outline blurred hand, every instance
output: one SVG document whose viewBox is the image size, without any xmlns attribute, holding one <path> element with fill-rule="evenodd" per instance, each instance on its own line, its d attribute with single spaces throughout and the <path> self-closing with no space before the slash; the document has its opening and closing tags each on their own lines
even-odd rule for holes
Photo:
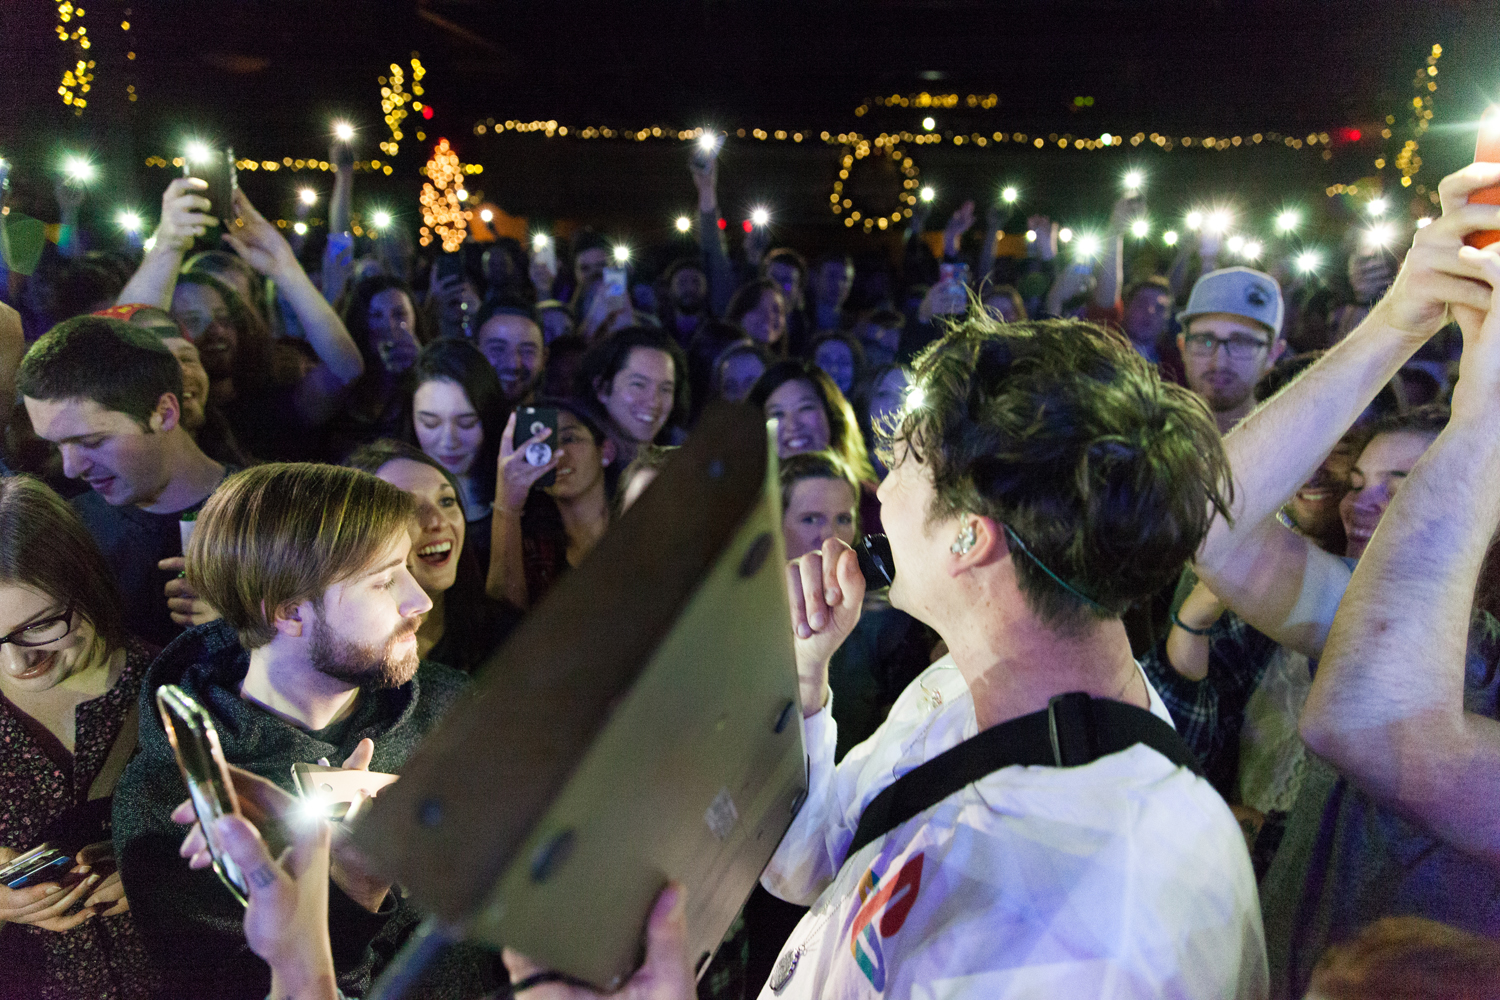
<svg viewBox="0 0 1500 1000">
<path fill-rule="evenodd" d="M 634 323 L 634 311 L 628 299 L 606 296 L 602 284 L 591 298 L 590 305 L 578 327 L 578 333 L 588 341 L 592 342 L 604 334 L 618 330 Z"/>
<path fill-rule="evenodd" d="M 190 627 L 218 619 L 220 614 L 194 592 L 185 577 L 176 577 L 165 583 L 164 590 L 173 622 L 184 627 Z M 182 573 L 185 569 L 185 557 L 180 556 L 159 560 L 158 569 L 168 572 Z"/>
<path fill-rule="evenodd" d="M 84 187 L 72 183 L 66 179 L 60 179 L 56 184 L 54 189 L 57 202 L 63 215 L 76 214 L 83 201 L 86 193 Z"/>
<path fill-rule="evenodd" d="M 1113 207 L 1109 223 L 1109 235 L 1114 236 L 1123 235 L 1134 221 L 1145 216 L 1147 207 L 1144 195 L 1138 193 L 1125 195 L 1118 199 Z"/>
<path fill-rule="evenodd" d="M 1198 232 L 1199 257 L 1204 263 L 1205 274 L 1212 266 L 1216 267 L 1218 258 L 1222 248 L 1223 232 L 1211 230 L 1206 224 Z"/>
<path fill-rule="evenodd" d="M 688 942 L 684 913 L 685 890 L 678 883 L 670 883 L 660 894 L 648 918 L 646 930 L 646 957 L 642 966 L 620 990 L 608 996 L 629 1000 L 693 1000 L 697 996 L 695 979 L 687 951 Z M 604 996 L 588 988 L 561 982 L 545 982 L 526 988 L 521 995 L 525 1000 L 590 1000 Z M 510 974 L 512 986 L 546 971 L 526 957 L 508 948 L 503 950 L 503 959 Z"/>
<path fill-rule="evenodd" d="M 334 997 L 334 970 L 328 924 L 328 886 L 330 863 L 330 825 L 325 821 L 310 818 L 297 824 L 289 847 L 276 858 L 257 829 L 241 817 L 227 816 L 217 821 L 216 836 L 226 853 L 245 872 L 248 900 L 244 920 L 245 939 L 252 951 L 271 966 L 273 981 L 271 996 Z"/>
<path fill-rule="evenodd" d="M 1464 236 L 1476 231 L 1500 228 L 1500 209 L 1493 205 L 1467 204 L 1469 195 L 1480 188 L 1500 183 L 1500 164 L 1475 163 L 1444 178 L 1438 187 L 1443 213 L 1434 223 L 1416 231 L 1413 243 L 1389 292 L 1375 309 L 1384 312 L 1384 322 L 1424 343 L 1446 323 L 1449 311 L 1462 328 L 1466 344 L 1480 334 L 1480 327 L 1491 308 L 1491 277 L 1483 256 L 1461 253 Z"/>
<path fill-rule="evenodd" d="M 751 230 L 745 237 L 743 244 L 744 253 L 748 263 L 757 268 L 761 260 L 769 248 L 770 241 L 769 226 L 753 226 Z"/>
<path fill-rule="evenodd" d="M 717 213 L 717 196 L 716 192 L 718 161 L 718 157 L 714 156 L 703 159 L 693 155 L 690 159 L 690 172 L 699 196 L 699 211 Z"/>
<path fill-rule="evenodd" d="M 971 200 L 967 200 L 953 213 L 944 231 L 944 251 L 946 256 L 952 256 L 957 254 L 961 237 L 974 224 L 975 214 L 975 203 Z"/>
<path fill-rule="evenodd" d="M 533 257 L 529 269 L 529 276 L 534 288 L 538 301 L 552 298 L 556 274 L 553 268 L 549 267 L 545 261 L 539 257 Z"/>
<path fill-rule="evenodd" d="M 160 222 L 155 232 L 154 250 L 182 253 L 190 249 L 195 238 L 203 236 L 209 227 L 218 227 L 218 219 L 211 215 L 211 202 L 199 192 L 207 191 L 207 182 L 197 178 L 176 178 L 168 185 L 162 197 L 162 209 Z"/>
<path fill-rule="evenodd" d="M 829 537 L 821 548 L 788 562 L 787 571 L 791 616 L 803 714 L 806 718 L 821 710 L 827 698 L 827 679 L 829 659 L 845 640 L 858 622 L 865 594 L 865 582 L 854 550 L 836 537 Z"/>
<path fill-rule="evenodd" d="M 0 884 L 0 922 L 26 924 L 55 932 L 65 932 L 97 916 L 97 911 L 86 906 L 75 913 L 69 913 L 77 903 L 102 882 L 102 876 L 91 872 L 87 866 L 79 865 L 58 879 L 22 889 L 12 890 Z M 22 852 L 0 848 L 0 864 L 9 863 Z"/>
<path fill-rule="evenodd" d="M 257 272 L 281 283 L 295 272 L 301 273 L 300 265 L 290 246 L 275 226 L 261 215 L 241 189 L 234 190 L 234 209 L 239 221 L 232 232 L 226 232 L 224 238 L 239 256 L 252 266 Z"/>
<path fill-rule="evenodd" d="M 439 313 L 444 321 L 450 323 L 461 323 L 465 315 L 472 317 L 476 315 L 482 301 L 464 275 L 450 275 L 441 279 L 435 279 L 432 288 L 439 304 Z"/>
<path fill-rule="evenodd" d="M 330 145 L 328 160 L 341 170 L 352 169 L 355 158 L 352 143 L 334 138 Z"/>
<path fill-rule="evenodd" d="M 561 451 L 553 447 L 551 458 L 544 465 L 534 466 L 526 462 L 525 454 L 531 446 L 546 441 L 552 434 L 551 428 L 545 428 L 539 433 L 528 439 L 518 448 L 512 446 L 518 415 L 512 412 L 503 432 L 498 462 L 496 506 L 506 513 L 519 514 L 533 485 L 541 478 L 557 467 L 561 458 Z"/>
<path fill-rule="evenodd" d="M 1028 253 L 1044 261 L 1053 259 L 1057 253 L 1057 241 L 1058 225 L 1044 215 L 1034 215 L 1028 218 L 1028 229 L 1035 234 L 1035 239 L 1028 245 Z"/>
</svg>

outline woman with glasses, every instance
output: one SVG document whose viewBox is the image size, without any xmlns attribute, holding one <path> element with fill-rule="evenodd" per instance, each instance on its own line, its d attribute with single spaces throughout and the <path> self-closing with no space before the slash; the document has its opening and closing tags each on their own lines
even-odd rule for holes
<svg viewBox="0 0 1500 1000">
<path fill-rule="evenodd" d="M 0 478 L 0 867 L 46 843 L 74 860 L 36 885 L 12 888 L 0 877 L 0 997 L 148 997 L 152 985 L 145 955 L 135 932 L 108 836 L 112 790 L 136 746 L 137 704 L 141 681 L 155 651 L 127 635 L 112 574 L 78 516 L 50 488 L 27 476 Z"/>
</svg>

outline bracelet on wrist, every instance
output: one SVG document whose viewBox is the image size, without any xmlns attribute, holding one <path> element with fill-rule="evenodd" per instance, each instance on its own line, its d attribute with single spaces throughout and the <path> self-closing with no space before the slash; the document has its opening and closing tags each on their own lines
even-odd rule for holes
<svg viewBox="0 0 1500 1000">
<path fill-rule="evenodd" d="M 1170 614 L 1171 620 L 1174 625 L 1193 635 L 1200 636 L 1206 636 L 1212 633 L 1213 629 L 1212 622 L 1207 628 L 1195 628 L 1182 622 L 1179 616 L 1178 610 L 1173 609 Z"/>
</svg>

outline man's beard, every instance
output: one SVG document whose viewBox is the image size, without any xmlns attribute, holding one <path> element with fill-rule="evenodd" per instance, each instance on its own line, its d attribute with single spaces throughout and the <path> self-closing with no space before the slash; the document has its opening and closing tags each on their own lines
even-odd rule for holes
<svg viewBox="0 0 1500 1000">
<path fill-rule="evenodd" d="M 395 648 L 400 640 L 415 633 L 421 622 L 421 617 L 407 618 L 378 649 L 349 640 L 338 634 L 320 618 L 313 622 L 309 656 L 313 667 L 322 674 L 357 685 L 363 691 L 377 691 L 398 688 L 412 679 L 417 671 L 420 661 L 415 647 L 405 654 L 396 654 Z"/>
</svg>

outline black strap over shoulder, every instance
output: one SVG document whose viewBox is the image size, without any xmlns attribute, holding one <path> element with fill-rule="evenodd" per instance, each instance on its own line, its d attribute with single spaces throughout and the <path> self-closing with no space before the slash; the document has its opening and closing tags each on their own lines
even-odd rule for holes
<svg viewBox="0 0 1500 1000">
<path fill-rule="evenodd" d="M 863 813 L 846 858 L 895 827 L 970 784 L 999 769 L 1015 765 L 1059 767 L 1082 766 L 1142 742 L 1174 763 L 1203 776 L 1202 766 L 1173 727 L 1147 710 L 1113 700 L 1093 698 L 1079 691 L 1052 697 L 1047 709 L 991 727 L 908 772 L 872 800 Z"/>
</svg>

